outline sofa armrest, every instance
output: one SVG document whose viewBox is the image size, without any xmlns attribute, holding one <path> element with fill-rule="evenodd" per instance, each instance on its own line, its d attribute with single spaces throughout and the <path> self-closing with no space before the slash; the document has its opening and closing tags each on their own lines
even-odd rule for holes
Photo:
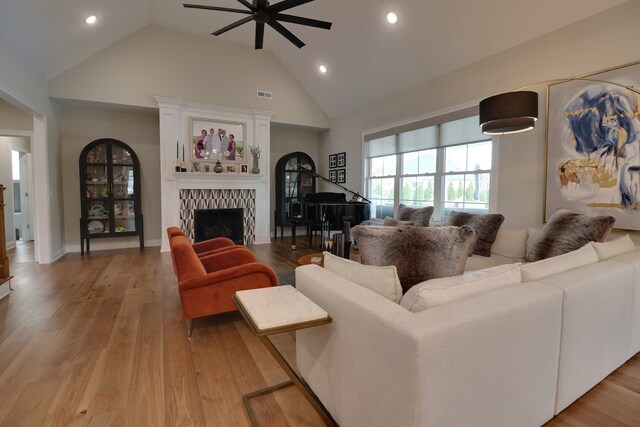
<svg viewBox="0 0 640 427">
<path fill-rule="evenodd" d="M 199 258 L 203 265 L 207 273 L 218 271 L 245 264 L 249 263 L 256 262 L 256 257 L 252 252 L 244 247 L 236 247 L 229 250 Z"/>
<path fill-rule="evenodd" d="M 232 247 L 236 245 L 232 240 L 225 237 L 219 237 L 200 242 L 193 243 L 193 247 L 196 253 L 198 254 L 218 249 L 225 247 Z"/>
<path fill-rule="evenodd" d="M 296 287 L 330 314 L 334 321 L 329 325 L 297 331 L 296 348 L 297 366 L 301 374 L 340 425 L 516 425 L 525 420 L 532 425 L 540 425 L 553 417 L 557 382 L 562 306 L 562 292 L 538 283 L 509 286 L 417 313 L 411 313 L 399 305 L 317 266 L 306 266 L 296 269 Z"/>
</svg>

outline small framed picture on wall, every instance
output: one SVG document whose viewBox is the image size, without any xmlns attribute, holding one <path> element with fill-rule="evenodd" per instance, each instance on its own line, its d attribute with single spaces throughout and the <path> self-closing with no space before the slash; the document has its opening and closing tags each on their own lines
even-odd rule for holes
<svg viewBox="0 0 640 427">
<path fill-rule="evenodd" d="M 346 169 L 338 169 L 337 172 L 337 183 L 345 183 L 346 181 Z"/>
<path fill-rule="evenodd" d="M 329 173 L 329 179 L 330 181 L 335 183 L 336 181 L 336 170 L 330 170 Z"/>
<path fill-rule="evenodd" d="M 337 167 L 339 168 L 343 167 L 342 168 L 346 167 L 346 152 L 342 152 L 337 154 Z"/>
<path fill-rule="evenodd" d="M 336 166 L 337 159 L 337 155 L 336 154 L 333 154 L 329 155 L 329 168 L 335 168 Z"/>
</svg>

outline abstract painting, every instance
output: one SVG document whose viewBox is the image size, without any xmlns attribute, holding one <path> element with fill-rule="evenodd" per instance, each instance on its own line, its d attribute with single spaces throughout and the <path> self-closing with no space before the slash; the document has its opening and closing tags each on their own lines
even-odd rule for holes
<svg viewBox="0 0 640 427">
<path fill-rule="evenodd" d="M 575 212 L 611 215 L 616 218 L 615 228 L 640 230 L 640 93 L 640 62 L 548 85 L 546 197 L 545 218 L 549 217 L 556 209 L 562 207 Z"/>
</svg>

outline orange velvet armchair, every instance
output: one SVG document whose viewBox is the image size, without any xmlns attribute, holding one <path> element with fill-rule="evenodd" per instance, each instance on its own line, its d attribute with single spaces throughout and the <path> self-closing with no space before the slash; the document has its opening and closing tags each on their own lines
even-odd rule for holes
<svg viewBox="0 0 640 427">
<path fill-rule="evenodd" d="M 266 264 L 257 262 L 254 254 L 243 246 L 237 246 L 226 251 L 202 257 L 199 257 L 188 239 L 183 235 L 176 235 L 171 238 L 171 252 L 174 262 L 184 318 L 192 320 L 189 330 L 190 339 L 195 325 L 196 318 L 237 310 L 231 298 L 236 291 L 274 286 L 278 285 L 277 275 L 273 269 Z"/>
<path fill-rule="evenodd" d="M 225 237 L 219 237 L 200 242 L 194 243 L 192 245 L 198 257 L 202 257 L 226 251 L 227 250 L 242 246 L 235 244 L 232 240 Z M 180 228 L 174 226 L 167 228 L 167 231 L 170 247 L 172 242 L 172 237 L 177 236 L 186 236 Z M 176 272 L 175 259 L 174 261 L 174 272 Z"/>
</svg>

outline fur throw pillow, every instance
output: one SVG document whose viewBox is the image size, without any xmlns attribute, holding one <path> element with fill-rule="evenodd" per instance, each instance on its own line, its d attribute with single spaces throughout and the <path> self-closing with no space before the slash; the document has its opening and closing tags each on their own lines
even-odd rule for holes
<svg viewBox="0 0 640 427">
<path fill-rule="evenodd" d="M 479 255 L 487 257 L 491 256 L 491 247 L 496 238 L 497 233 L 504 220 L 504 216 L 500 214 L 474 214 L 463 212 L 452 211 L 449 216 L 449 225 L 456 226 L 469 225 L 476 231 L 477 237 L 477 241 L 473 249 L 473 253 Z"/>
<path fill-rule="evenodd" d="M 434 210 L 434 206 L 430 206 L 422 208 L 415 208 L 400 204 L 396 214 L 395 219 L 402 221 L 410 221 L 414 222 L 414 225 L 420 227 L 428 227 Z"/>
<path fill-rule="evenodd" d="M 385 217 L 383 222 L 383 226 L 413 226 L 416 224 L 412 221 L 402 221 L 386 216 L 388 217 Z"/>
<path fill-rule="evenodd" d="M 391 227 L 357 226 L 352 231 L 357 242 L 362 263 L 367 265 L 386 266 L 392 265 L 396 266 L 399 278 L 404 292 L 416 284 L 432 278 L 447 277 L 462 274 L 467 258 L 469 248 L 475 238 L 475 231 L 470 226 L 456 227 L 447 226 L 441 227 Z"/>
<path fill-rule="evenodd" d="M 564 209 L 557 209 L 533 240 L 527 255 L 527 261 L 532 262 L 564 254 L 579 249 L 590 241 L 603 242 L 613 227 L 615 220 L 614 216 L 601 216 L 573 213 Z"/>
</svg>

